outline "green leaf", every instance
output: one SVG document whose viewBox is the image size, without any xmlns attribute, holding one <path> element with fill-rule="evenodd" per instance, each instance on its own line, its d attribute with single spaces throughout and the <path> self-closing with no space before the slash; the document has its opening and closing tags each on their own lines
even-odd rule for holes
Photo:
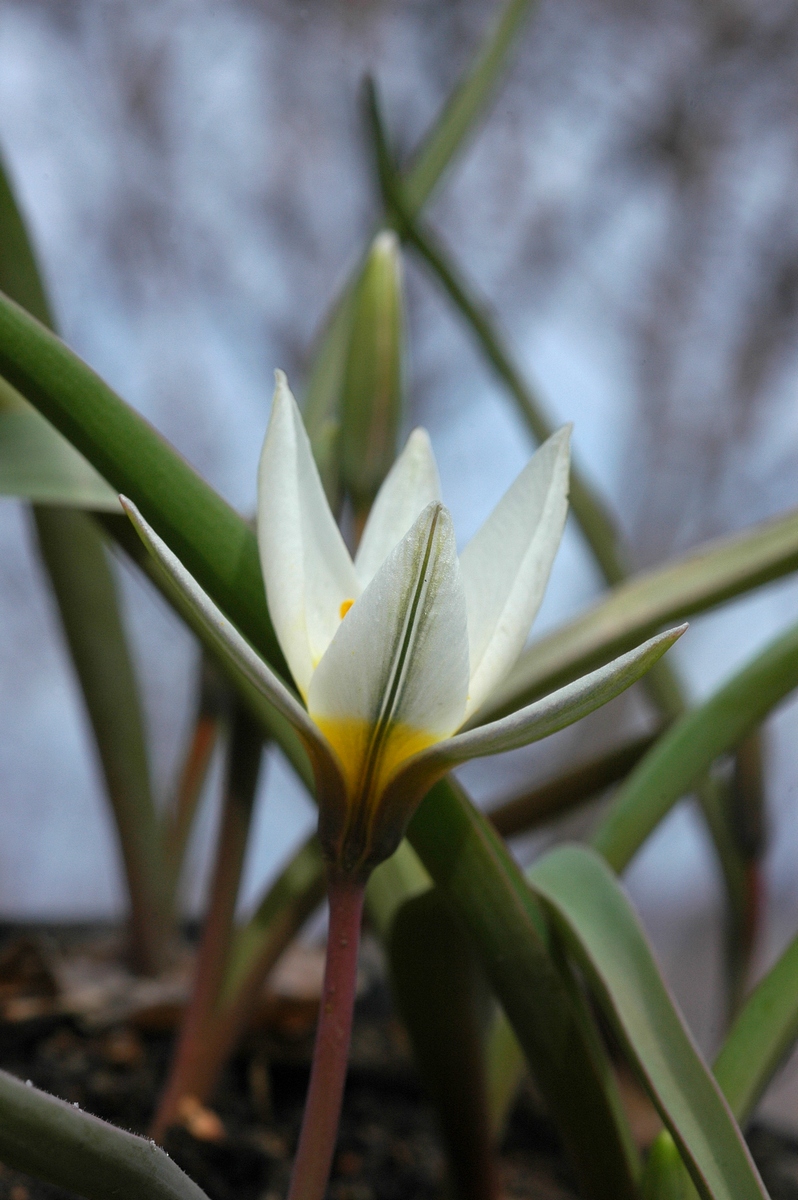
<svg viewBox="0 0 798 1200">
<path fill-rule="evenodd" d="M 152 798 L 142 714 L 113 577 L 99 529 L 75 507 L 120 512 L 117 496 L 88 462 L 7 381 L 0 379 L 0 489 L 39 502 L 33 511 L 43 563 L 48 572 L 90 718 L 119 834 L 131 905 L 132 960 L 136 968 L 149 974 L 161 968 L 172 908 L 164 884 L 160 834 Z M 45 324 L 53 324 L 45 291 L 25 225 L 0 162 L 0 285 Z"/>
<path fill-rule="evenodd" d="M 668 1130 L 662 1130 L 653 1142 L 648 1155 L 641 1184 L 641 1200 L 695 1200 L 698 1194 L 684 1165 L 679 1151 Z"/>
<path fill-rule="evenodd" d="M 759 982 L 745 1002 L 714 1063 L 714 1073 L 739 1123 L 746 1124 L 771 1078 L 798 1037 L 798 936 L 789 945 L 777 962 Z"/>
<path fill-rule="evenodd" d="M 532 887 L 547 909 L 558 932 L 583 971 L 680 1150 L 701 1195 L 707 1200 L 763 1200 L 766 1194 L 748 1150 L 721 1091 L 708 1068 L 704 1064 L 660 976 L 639 921 L 609 867 L 594 851 L 578 846 L 563 846 L 547 855 L 527 873 Z"/>
<path fill-rule="evenodd" d="M 73 508 L 34 509 L 39 546 L 50 577 L 70 651 L 91 722 L 105 779 L 107 792 L 118 830 L 131 904 L 131 933 L 133 957 L 137 968 L 150 974 L 161 968 L 171 921 L 158 820 L 152 796 L 147 748 L 136 680 L 121 620 L 115 584 L 101 536 L 89 517 Z"/>
<path fill-rule="evenodd" d="M 5 296 L 0 295 L 0 373 L 77 447 L 118 493 L 128 495 L 192 574 L 225 612 L 231 615 L 243 634 L 285 674 L 286 670 L 268 617 L 255 537 L 238 515 L 169 445 L 166 441 L 63 343 Z"/>
<path fill-rule="evenodd" d="M 538 443 L 545 441 L 554 431 L 552 423 L 521 373 L 485 305 L 477 299 L 431 231 L 422 224 L 406 197 L 406 189 L 396 168 L 385 135 L 375 88 L 372 83 L 368 91 L 369 111 L 383 201 L 402 238 L 416 250 L 468 324 L 485 357 L 515 400 L 521 415 Z M 614 583 L 624 578 L 626 571 L 615 521 L 573 461 L 571 467 L 570 505 L 608 582 Z"/>
<path fill-rule="evenodd" d="M 124 1131 L 82 1111 L 76 1107 L 25 1084 L 4 1071 L 0 1071 L 0 1159 L 8 1167 L 28 1173 L 90 1200 L 143 1200 L 207 1200 L 205 1193 L 153 1142 Z"/>
<path fill-rule="evenodd" d="M 510 1023 L 503 1011 L 497 1010 L 486 1046 L 486 1060 L 489 1121 L 494 1140 L 497 1144 L 502 1141 L 508 1119 L 522 1080 L 527 1070 L 523 1051 Z"/>
<path fill-rule="evenodd" d="M 447 167 L 462 149 L 468 136 L 485 113 L 506 63 L 509 52 L 531 8 L 530 0 L 509 0 L 489 37 L 485 41 L 477 56 L 448 99 L 432 130 L 426 136 L 405 176 L 405 190 L 408 203 L 415 212 L 423 206 L 439 182 Z"/>
<path fill-rule="evenodd" d="M 366 894 L 366 908 L 371 924 L 382 939 L 387 941 L 394 918 L 404 902 L 421 894 L 433 885 L 430 877 L 407 840 L 403 839 L 396 851 L 373 871 L 368 882 Z"/>
<path fill-rule="evenodd" d="M 96 510 L 119 511 L 118 496 L 90 465 L 50 423 L 31 406 L 4 380 L 0 379 L 0 494 L 17 496 L 39 504 L 69 506 Z"/>
<path fill-rule="evenodd" d="M 686 794 L 717 757 L 737 745 L 765 716 L 772 708 L 798 685 L 798 624 L 771 643 L 704 703 L 688 713 L 666 733 L 632 773 L 619 791 L 593 839 L 593 844 L 616 871 L 621 871 L 676 801 Z"/>
<path fill-rule="evenodd" d="M 394 995 L 411 1040 L 422 1079 L 437 1111 L 446 1148 L 453 1195 L 460 1200 L 491 1200 L 496 1190 L 494 1155 L 489 1117 L 484 1042 L 491 1006 L 484 975 L 467 931 L 436 888 L 431 888 L 403 904 L 394 918 L 388 941 L 388 954 Z"/>
<path fill-rule="evenodd" d="M 117 505 L 115 494 L 80 454 L 9 386 L 0 381 L 0 494 L 17 495 L 36 502 L 113 510 Z M 0 287 L 45 325 L 53 327 L 52 316 L 27 232 L 6 173 L 0 161 Z"/>
<path fill-rule="evenodd" d="M 637 1158 L 607 1055 L 580 992 L 567 987 L 551 956 L 546 921 L 522 873 L 497 835 L 451 780 L 442 780 L 432 789 L 412 819 L 407 836 L 432 878 L 467 925 L 490 982 L 517 1035 L 586 1196 L 614 1200 L 636 1197 Z"/>
<path fill-rule="evenodd" d="M 648 734 L 630 740 L 619 747 L 546 782 L 524 790 L 492 806 L 487 813 L 490 822 L 502 837 L 509 838 L 532 830 L 588 802 L 607 788 L 625 778 L 656 741 L 658 734 Z"/>
<path fill-rule="evenodd" d="M 502 15 L 450 96 L 435 124 L 426 137 L 406 175 L 408 202 L 419 206 L 423 205 L 485 111 L 498 82 L 514 40 L 531 6 L 531 0 L 509 0 Z M 334 512 L 338 503 L 338 440 L 340 424 L 340 401 L 351 328 L 353 299 L 362 268 L 361 261 L 330 311 L 314 354 L 303 406 L 303 416 L 328 499 Z"/>
<path fill-rule="evenodd" d="M 705 543 L 681 557 L 636 576 L 617 587 L 581 615 L 531 645 L 480 715 L 481 720 L 492 719 L 525 703 L 574 678 L 639 641 L 665 624 L 687 618 L 798 569 L 798 511 L 794 510 L 741 532 Z"/>
</svg>

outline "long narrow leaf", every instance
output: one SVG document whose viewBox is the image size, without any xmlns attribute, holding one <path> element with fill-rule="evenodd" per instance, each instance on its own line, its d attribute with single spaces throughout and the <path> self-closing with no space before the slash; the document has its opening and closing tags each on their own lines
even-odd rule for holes
<svg viewBox="0 0 798 1200">
<path fill-rule="evenodd" d="M 489 980 L 515 1031 L 577 1173 L 584 1195 L 612 1200 L 636 1196 L 637 1157 L 619 1099 L 610 1064 L 590 1016 L 578 994 L 568 991 L 550 955 L 545 919 L 522 874 L 497 835 L 454 783 L 444 779 L 433 788 L 412 819 L 408 837 L 429 873 L 468 926 Z"/>
<path fill-rule="evenodd" d="M 686 794 L 717 757 L 735 746 L 787 695 L 798 685 L 798 624 L 771 643 L 704 703 L 687 714 L 668 731 L 637 767 L 615 797 L 611 808 L 594 836 L 593 844 L 616 871 L 622 871 L 645 840 L 677 800 Z"/>
<path fill-rule="evenodd" d="M 410 1035 L 422 1080 L 437 1110 L 447 1154 L 451 1191 L 455 1200 L 492 1200 L 496 1193 L 494 1153 L 489 1119 L 485 1051 L 485 1033 L 490 1014 L 490 998 L 482 968 L 466 929 L 437 888 L 431 888 L 402 905 L 393 923 L 387 945 L 393 990 L 403 1021 Z"/>
<path fill-rule="evenodd" d="M 117 495 L 92 467 L 48 421 L 30 405 L 5 380 L 0 380 L 0 494 L 17 496 L 35 503 L 83 508 L 94 510 L 119 511 Z"/>
<path fill-rule="evenodd" d="M 532 0 L 509 0 L 502 14 L 451 94 L 434 125 L 425 138 L 405 176 L 408 203 L 416 209 L 422 207 L 486 110 L 504 68 L 513 43 L 531 7 Z M 354 271 L 331 310 L 314 353 L 303 409 L 306 426 L 330 503 L 334 508 L 338 490 L 336 448 L 339 426 L 339 403 L 350 331 L 352 298 L 362 262 Z"/>
<path fill-rule="evenodd" d="M 498 803 L 488 811 L 487 815 L 495 829 L 504 839 L 528 832 L 565 813 L 588 802 L 598 794 L 627 776 L 654 743 L 658 734 L 649 734 L 634 739 L 545 783 L 526 789 Z"/>
<path fill-rule="evenodd" d="M 576 957 L 677 1144 L 702 1196 L 709 1200 L 763 1200 L 766 1194 L 743 1138 L 720 1088 L 703 1062 L 661 978 L 637 917 L 611 871 L 598 855 L 584 847 L 566 846 L 549 853 L 527 873 L 531 884 L 549 912 L 569 951 Z"/>
<path fill-rule="evenodd" d="M 394 164 L 384 133 L 375 90 L 372 84 L 369 94 L 369 109 L 383 200 L 401 235 L 420 255 L 470 326 L 486 358 L 513 396 L 536 441 L 543 442 L 553 433 L 553 425 L 522 376 L 485 306 L 476 300 L 429 229 L 423 226 L 406 198 L 406 189 Z M 626 574 L 624 558 L 615 522 L 580 470 L 571 463 L 570 505 L 609 583 L 619 582 Z"/>
<path fill-rule="evenodd" d="M 484 114 L 506 62 L 510 50 L 531 8 L 530 0 L 509 0 L 494 28 L 463 77 L 447 101 L 433 128 L 425 138 L 405 176 L 404 184 L 407 201 L 413 211 L 420 209 L 438 184 L 446 169 L 463 147 L 467 138 Z"/>
<path fill-rule="evenodd" d="M 8 298 L 0 294 L 0 373 L 77 447 L 117 492 L 128 496 L 223 610 L 231 615 L 246 637 L 280 669 L 283 662 L 268 616 L 255 538 L 237 514 L 154 430 L 63 343 Z"/>
<path fill-rule="evenodd" d="M 93 521 L 75 509 L 75 505 L 119 512 L 118 498 L 96 471 L 44 417 L 4 381 L 0 379 L 0 488 L 43 503 L 33 509 L 42 559 L 50 579 L 92 726 L 118 831 L 131 905 L 132 960 L 137 969 L 152 973 L 161 966 L 170 924 L 170 905 L 163 877 L 160 836 L 152 795 L 142 712 L 114 582 L 102 537 Z M 52 316 L 27 230 L 4 170 L 0 162 L 0 285 L 40 320 L 52 327 Z"/>
<path fill-rule="evenodd" d="M 87 516 L 77 510 L 37 508 L 34 513 L 39 545 L 59 606 L 62 622 L 95 736 L 111 806 L 116 822 L 131 902 L 131 932 L 133 959 L 138 969 L 152 973 L 162 966 L 166 939 L 170 931 L 169 907 L 158 820 L 151 792 L 149 762 L 136 681 L 121 620 L 116 589 L 99 532 Z"/>
<path fill-rule="evenodd" d="M 713 1071 L 739 1123 L 745 1125 L 771 1078 L 798 1037 L 798 937 L 795 937 L 771 970 L 759 982 L 743 1006 L 714 1063 Z"/>
</svg>

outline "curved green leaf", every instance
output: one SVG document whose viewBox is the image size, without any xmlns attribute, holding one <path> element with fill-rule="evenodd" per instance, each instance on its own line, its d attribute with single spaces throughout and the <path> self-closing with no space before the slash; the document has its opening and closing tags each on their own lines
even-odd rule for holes
<svg viewBox="0 0 798 1200">
<path fill-rule="evenodd" d="M 5 381 L 0 378 L 0 494 L 17 496 L 39 504 L 67 506 L 108 511 L 120 511 L 117 495 L 91 466 L 49 422 Z"/>
<path fill-rule="evenodd" d="M 717 757 L 736 746 L 750 730 L 757 725 L 772 708 L 798 685 L 798 628 L 798 623 L 770 644 L 704 703 L 684 716 L 659 741 L 628 778 L 617 794 L 610 809 L 593 838 L 593 844 L 616 871 L 621 871 L 667 812 L 709 768 Z"/>
<path fill-rule="evenodd" d="M 21 496 L 35 502 L 112 510 L 117 507 L 115 494 L 79 453 L 34 409 L 8 385 L 0 380 L 0 494 Z M 4 168 L 0 165 L 0 287 L 45 325 L 53 327 L 52 316 L 25 225 Z"/>
<path fill-rule="evenodd" d="M 504 11 L 448 99 L 433 127 L 428 133 L 405 175 L 408 203 L 417 207 L 423 206 L 484 112 L 493 94 L 515 38 L 531 6 L 531 0 L 509 0 Z M 362 265 L 361 261 L 329 313 L 315 351 L 303 405 L 303 416 L 328 499 L 335 511 L 338 497 L 337 446 L 339 431 L 339 405 L 350 335 L 354 296 Z"/>
<path fill-rule="evenodd" d="M 762 1200 L 767 1196 L 743 1138 L 720 1088 L 701 1058 L 661 978 L 638 919 L 611 870 L 596 853 L 582 846 L 564 846 L 549 853 L 527 873 L 531 886 L 549 912 L 555 926 L 585 974 L 681 1152 L 700 1194 L 707 1200 Z"/>
<path fill-rule="evenodd" d="M 637 1195 L 638 1160 L 607 1055 L 579 989 L 568 986 L 551 955 L 545 918 L 521 871 L 482 814 L 470 804 L 454 781 L 444 779 L 432 789 L 412 819 L 407 836 L 432 878 L 467 925 L 490 982 L 518 1038 L 586 1196 L 614 1200 Z"/>
<path fill-rule="evenodd" d="M 492 1006 L 483 970 L 468 933 L 438 888 L 430 888 L 402 904 L 393 921 L 387 945 L 393 992 L 411 1040 L 422 1080 L 436 1108 L 446 1150 L 453 1197 L 457 1200 L 491 1200 L 496 1191 L 494 1156 L 486 1085 L 485 1034 Z"/>
<path fill-rule="evenodd" d="M 761 979 L 744 1004 L 715 1061 L 713 1071 L 739 1123 L 745 1124 L 770 1080 L 798 1036 L 798 937 L 796 937 L 768 973 Z"/>
<path fill-rule="evenodd" d="M 414 211 L 421 208 L 439 182 L 448 165 L 462 148 L 467 137 L 486 110 L 513 43 L 531 7 L 530 0 L 509 0 L 494 28 L 480 49 L 475 59 L 448 99 L 432 130 L 426 136 L 405 176 L 404 185 L 408 203 Z"/>
<path fill-rule="evenodd" d="M 124 1131 L 84 1112 L 76 1107 L 23 1083 L 4 1071 L 0 1071 L 0 1160 L 9 1167 L 37 1176 L 88 1200 L 143 1200 L 207 1200 L 205 1193 L 153 1142 Z"/>
<path fill-rule="evenodd" d="M 171 908 L 162 854 L 161 832 L 151 790 L 149 761 L 136 677 L 129 654 L 114 580 L 100 533 L 88 515 L 71 508 L 34 508 L 34 517 L 40 550 L 56 597 L 63 627 L 96 741 L 110 805 L 116 822 L 131 904 L 130 929 L 134 965 L 143 972 L 156 973 L 162 966 L 171 928 Z"/>
<path fill-rule="evenodd" d="M 224 611 L 230 615 L 246 637 L 285 673 L 286 669 L 268 616 L 255 536 L 235 512 L 145 420 L 115 394 L 111 388 L 57 338 L 6 296 L 0 294 L 0 373 L 84 455 L 118 493 L 127 494 L 187 568 Z"/>
</svg>

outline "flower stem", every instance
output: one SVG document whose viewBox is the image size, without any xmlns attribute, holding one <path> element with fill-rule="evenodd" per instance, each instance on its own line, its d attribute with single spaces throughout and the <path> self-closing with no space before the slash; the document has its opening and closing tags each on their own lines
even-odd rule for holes
<svg viewBox="0 0 798 1200">
<path fill-rule="evenodd" d="M 356 986 L 357 960 L 365 886 L 363 881 L 350 879 L 331 873 L 328 882 L 329 926 L 324 984 L 309 1087 L 298 1146 L 287 1200 L 323 1200 L 332 1163 L 344 1090 Z"/>
</svg>

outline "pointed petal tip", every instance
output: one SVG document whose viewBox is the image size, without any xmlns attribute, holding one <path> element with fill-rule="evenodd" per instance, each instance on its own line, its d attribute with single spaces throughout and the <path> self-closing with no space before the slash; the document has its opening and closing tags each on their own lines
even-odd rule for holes
<svg viewBox="0 0 798 1200">
<path fill-rule="evenodd" d="M 420 450 L 422 447 L 427 450 L 433 455 L 431 440 L 428 432 L 424 426 L 416 426 L 409 435 L 406 443 L 406 447 L 412 446 L 414 450 Z"/>
</svg>

